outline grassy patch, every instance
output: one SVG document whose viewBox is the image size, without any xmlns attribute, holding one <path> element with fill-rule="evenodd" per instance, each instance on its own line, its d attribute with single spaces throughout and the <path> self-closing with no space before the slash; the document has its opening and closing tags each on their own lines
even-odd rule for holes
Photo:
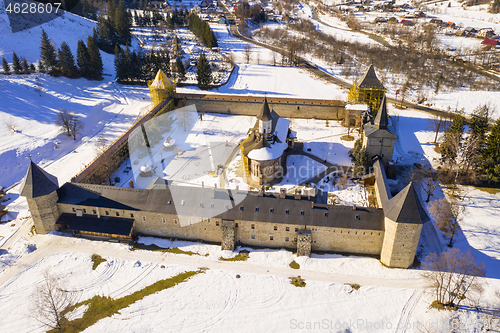
<svg viewBox="0 0 500 333">
<path fill-rule="evenodd" d="M 345 135 L 340 138 L 340 139 L 344 141 L 354 141 L 354 136 L 349 135 Z"/>
<path fill-rule="evenodd" d="M 92 269 L 94 270 L 102 263 L 107 261 L 107 260 L 103 258 L 99 255 L 97 254 L 93 254 L 91 258 L 93 263 L 93 265 Z"/>
<path fill-rule="evenodd" d="M 345 284 L 350 286 L 355 290 L 359 290 L 361 286 L 358 284 Z"/>
<path fill-rule="evenodd" d="M 304 287 L 306 286 L 306 282 L 299 276 L 297 277 L 290 277 L 290 283 L 295 286 L 298 287 Z"/>
<path fill-rule="evenodd" d="M 292 269 L 300 269 L 300 263 L 299 265 L 296 261 L 292 261 L 289 265 Z"/>
<path fill-rule="evenodd" d="M 456 305 L 452 304 L 445 304 L 441 303 L 436 300 L 434 300 L 429 307 L 431 308 L 435 308 L 439 310 L 447 310 L 451 311 L 453 310 L 457 310 L 458 308 Z"/>
<path fill-rule="evenodd" d="M 201 255 L 200 253 L 189 251 L 185 251 L 178 248 L 162 248 L 154 244 L 148 245 L 147 245 L 140 243 L 136 243 L 131 249 L 132 251 L 137 250 L 145 250 L 161 252 L 166 253 L 166 252 L 171 253 L 177 254 L 194 255 Z M 208 257 L 208 254 L 204 255 Z"/>
<path fill-rule="evenodd" d="M 483 187 L 479 187 L 475 186 L 475 188 L 481 191 L 487 192 L 487 193 L 495 195 L 495 194 L 500 193 L 500 188 Z"/>
<path fill-rule="evenodd" d="M 132 294 L 115 300 L 110 297 L 104 297 L 99 295 L 95 296 L 91 299 L 81 302 L 67 308 L 63 311 L 63 315 L 72 311 L 80 306 L 88 304 L 89 306 L 83 317 L 70 321 L 63 322 L 63 331 L 69 333 L 80 332 L 93 325 L 101 319 L 112 316 L 117 313 L 122 309 L 125 308 L 149 295 L 153 294 L 162 290 L 170 288 L 180 283 L 184 282 L 191 277 L 199 273 L 203 272 L 203 270 L 198 271 L 191 271 L 185 272 L 171 278 L 161 280 L 141 290 L 137 291 Z M 51 330 L 50 333 L 57 333 L 59 330 Z"/>
<path fill-rule="evenodd" d="M 241 250 L 235 257 L 230 258 L 226 258 L 220 257 L 219 260 L 224 261 L 244 261 L 248 259 L 249 257 L 249 252 L 245 250 Z"/>
</svg>

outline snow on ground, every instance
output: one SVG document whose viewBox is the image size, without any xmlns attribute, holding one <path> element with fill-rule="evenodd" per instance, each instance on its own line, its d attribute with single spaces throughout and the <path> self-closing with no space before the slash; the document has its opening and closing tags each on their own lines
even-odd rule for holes
<svg viewBox="0 0 500 333">
<path fill-rule="evenodd" d="M 326 166 L 314 160 L 309 157 L 301 155 L 289 155 L 286 162 L 287 166 L 287 173 L 283 179 L 276 187 L 292 188 L 298 185 L 304 184 L 321 173 L 327 169 Z"/>
<path fill-rule="evenodd" d="M 342 178 L 343 176 L 340 171 L 335 171 L 322 178 L 317 184 L 318 189 L 328 193 L 328 201 L 333 204 L 350 206 L 369 207 L 368 199 L 368 195 L 365 187 L 360 182 L 354 182 L 348 178 Z"/>
</svg>

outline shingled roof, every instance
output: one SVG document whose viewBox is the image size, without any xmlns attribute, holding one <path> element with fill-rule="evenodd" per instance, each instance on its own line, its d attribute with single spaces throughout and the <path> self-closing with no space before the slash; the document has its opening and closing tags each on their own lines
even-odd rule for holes
<svg viewBox="0 0 500 333">
<path fill-rule="evenodd" d="M 386 99 L 385 94 L 382 100 L 380 107 L 374 121 L 374 126 L 378 129 L 387 129 L 388 127 L 388 116 L 387 112 Z"/>
<path fill-rule="evenodd" d="M 261 111 L 257 117 L 257 119 L 264 121 L 272 120 L 273 119 L 273 115 L 272 117 L 271 113 L 267 100 L 267 98 L 265 98 L 264 101 Z"/>
<path fill-rule="evenodd" d="M 54 176 L 46 172 L 38 166 L 31 160 L 29 167 L 25 177 L 21 185 L 19 192 L 21 196 L 28 198 L 33 198 L 43 196 L 49 194 L 53 192 L 59 188 L 57 178 Z"/>
<path fill-rule="evenodd" d="M 363 76 L 357 80 L 357 86 L 360 87 L 369 87 L 384 88 L 382 84 L 377 77 L 375 72 L 374 69 L 373 65 L 370 65 L 370 66 Z"/>
<path fill-rule="evenodd" d="M 384 207 L 384 212 L 386 217 L 396 222 L 413 223 L 417 224 L 424 223 L 430 219 L 422 206 L 412 182 L 401 191 L 397 195 L 390 199 Z"/>
</svg>

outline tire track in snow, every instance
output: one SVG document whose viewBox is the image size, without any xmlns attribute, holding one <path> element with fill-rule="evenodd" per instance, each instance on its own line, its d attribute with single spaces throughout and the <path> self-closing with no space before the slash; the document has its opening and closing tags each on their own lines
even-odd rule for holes
<svg viewBox="0 0 500 333">
<path fill-rule="evenodd" d="M 410 321 L 412 317 L 412 314 L 423 295 L 423 290 L 415 290 L 403 308 L 397 325 L 395 333 L 403 333 L 408 332 L 408 329 L 412 327 Z"/>
</svg>

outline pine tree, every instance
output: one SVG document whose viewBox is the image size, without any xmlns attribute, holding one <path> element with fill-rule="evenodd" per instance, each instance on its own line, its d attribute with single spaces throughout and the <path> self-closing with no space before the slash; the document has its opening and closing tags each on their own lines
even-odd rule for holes
<svg viewBox="0 0 500 333">
<path fill-rule="evenodd" d="M 495 123 L 492 128 L 491 132 L 487 137 L 485 143 L 485 148 L 483 151 L 483 172 L 487 174 L 491 180 L 496 181 L 500 180 L 500 117 Z"/>
<path fill-rule="evenodd" d="M 484 141 L 485 134 L 488 128 L 489 119 L 491 112 L 490 108 L 488 104 L 480 105 L 474 110 L 469 122 L 469 126 L 475 136 L 480 139 L 480 144 L 483 145 Z"/>
<path fill-rule="evenodd" d="M 87 50 L 89 54 L 89 61 L 91 74 L 90 77 L 94 79 L 100 79 L 102 78 L 103 68 L 102 58 L 101 57 L 100 52 L 96 44 L 95 45 L 95 40 L 93 36 L 88 36 L 87 43 Z"/>
<path fill-rule="evenodd" d="M 204 90 L 208 89 L 209 86 L 212 81 L 212 74 L 210 65 L 206 58 L 205 54 L 201 52 L 197 65 L 197 76 L 198 86 L 199 88 Z"/>
<path fill-rule="evenodd" d="M 83 77 L 88 78 L 92 76 L 91 61 L 90 56 L 88 52 L 88 50 L 83 40 L 79 40 L 78 42 L 77 53 L 77 64 L 79 68 L 80 72 L 80 75 Z"/>
<path fill-rule="evenodd" d="M 7 75 L 10 74 L 10 67 L 6 59 L 2 56 L 2 63 L 4 75 L 5 74 Z"/>
<path fill-rule="evenodd" d="M 34 64 L 35 63 L 31 63 L 30 65 L 29 63 L 29 71 L 32 73 L 36 72 L 36 68 Z"/>
<path fill-rule="evenodd" d="M 52 71 L 57 65 L 56 51 L 54 46 L 50 41 L 48 37 L 48 36 L 42 28 L 41 42 L 40 51 L 40 55 L 43 62 L 44 66 L 48 71 Z"/>
<path fill-rule="evenodd" d="M 15 52 L 13 52 L 13 69 L 16 74 L 20 74 L 22 69 L 22 66 L 19 58 Z"/>
<path fill-rule="evenodd" d="M 41 73 L 45 72 L 45 69 L 43 64 L 41 60 L 39 60 L 38 63 L 38 72 L 42 72 Z"/>
<path fill-rule="evenodd" d="M 62 74 L 63 75 L 69 77 L 74 77 L 78 76 L 78 72 L 72 52 L 67 43 L 63 42 L 58 52 L 58 60 L 59 68 Z"/>
<path fill-rule="evenodd" d="M 122 45 L 126 45 L 131 43 L 131 34 L 130 30 L 131 26 L 131 20 L 130 15 L 127 11 L 123 0 L 119 0 L 118 8 L 116 8 L 114 17 L 112 23 L 116 32 L 117 36 L 117 42 Z"/>
<path fill-rule="evenodd" d="M 166 77 L 171 77 L 170 58 L 168 51 L 165 51 L 163 55 L 162 56 L 162 61 L 160 62 L 162 71 L 168 76 Z"/>
<path fill-rule="evenodd" d="M 115 77 L 117 82 L 121 82 L 125 81 L 126 76 L 126 72 L 124 67 L 124 57 L 123 52 L 118 45 L 115 45 L 115 53 L 114 64 L 116 75 Z"/>
<path fill-rule="evenodd" d="M 23 57 L 21 58 L 22 70 L 24 74 L 28 74 L 30 70 L 28 62 L 27 62 L 26 58 Z"/>
<path fill-rule="evenodd" d="M 183 64 L 180 58 L 181 57 L 176 57 L 176 71 L 178 76 L 178 80 L 182 82 L 183 81 L 185 80 L 185 69 Z"/>
<path fill-rule="evenodd" d="M 456 115 L 450 127 L 446 132 L 443 138 L 443 142 L 441 145 L 441 161 L 444 163 L 449 163 L 455 161 L 456 157 L 456 152 L 454 148 L 456 142 L 462 142 L 466 120 L 462 113 L 461 109 Z"/>
</svg>

